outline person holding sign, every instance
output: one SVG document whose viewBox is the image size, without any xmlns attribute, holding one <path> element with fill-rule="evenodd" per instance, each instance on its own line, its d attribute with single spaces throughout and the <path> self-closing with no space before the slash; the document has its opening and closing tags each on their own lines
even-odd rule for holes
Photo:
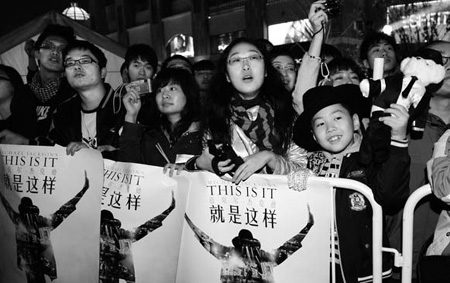
<svg viewBox="0 0 450 283">
<path fill-rule="evenodd" d="M 87 41 L 76 40 L 68 45 L 64 53 L 64 64 L 66 77 L 71 87 L 76 90 L 77 94 L 59 105 L 54 115 L 53 122 L 54 127 L 50 132 L 49 137 L 57 144 L 67 147 L 67 153 L 73 155 L 79 150 L 83 148 L 91 148 L 96 149 L 102 152 L 103 157 L 115 160 L 117 152 L 119 137 L 119 130 L 123 123 L 124 111 L 118 113 L 114 113 L 114 91 L 109 84 L 105 83 L 106 69 L 107 60 L 104 53 L 95 45 Z"/>
<path fill-rule="evenodd" d="M 264 46 L 250 39 L 244 38 L 237 38 L 224 51 L 219 61 L 216 74 L 212 81 L 209 96 L 209 102 L 206 112 L 209 141 L 202 154 L 189 160 L 186 165 L 187 170 L 201 169 L 210 171 L 237 184 L 247 179 L 254 173 L 277 173 L 286 172 L 294 168 L 304 167 L 305 163 L 301 163 L 301 156 L 305 153 L 291 142 L 291 136 L 292 122 L 295 115 L 291 97 L 284 85 L 278 72 L 270 62 L 270 58 Z M 223 176 L 226 174 L 233 176 Z"/>
</svg>

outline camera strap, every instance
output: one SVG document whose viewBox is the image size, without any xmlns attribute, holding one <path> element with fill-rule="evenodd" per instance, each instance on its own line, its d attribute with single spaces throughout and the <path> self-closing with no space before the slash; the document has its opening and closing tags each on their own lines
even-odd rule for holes
<svg viewBox="0 0 450 283">
<path fill-rule="evenodd" d="M 220 177 L 224 175 L 225 175 L 225 173 L 220 171 L 218 167 L 218 163 L 220 162 L 220 159 L 216 157 L 214 157 L 211 162 L 212 170 L 213 168 L 214 173 Z"/>
</svg>

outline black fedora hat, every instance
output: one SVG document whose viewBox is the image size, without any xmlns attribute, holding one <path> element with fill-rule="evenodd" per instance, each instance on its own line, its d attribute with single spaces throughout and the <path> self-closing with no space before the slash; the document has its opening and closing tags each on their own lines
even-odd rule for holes
<svg viewBox="0 0 450 283">
<path fill-rule="evenodd" d="M 316 151 L 321 149 L 321 148 L 314 139 L 312 134 L 311 121 L 314 115 L 322 109 L 331 105 L 338 104 L 343 104 L 349 107 L 353 113 L 357 113 L 360 118 L 365 117 L 369 117 L 370 113 L 370 100 L 363 97 L 363 96 L 358 85 L 348 84 L 344 84 L 336 87 L 328 86 L 319 86 L 311 89 L 306 92 L 303 97 L 303 101 L 304 111 L 297 119 L 294 126 L 293 141 L 299 146 L 308 151 Z"/>
<path fill-rule="evenodd" d="M 238 235 L 239 236 L 234 237 L 232 241 L 233 245 L 236 247 L 241 247 L 245 245 L 248 246 L 261 247 L 259 240 L 255 239 L 250 231 L 246 229 L 241 229 Z"/>
</svg>

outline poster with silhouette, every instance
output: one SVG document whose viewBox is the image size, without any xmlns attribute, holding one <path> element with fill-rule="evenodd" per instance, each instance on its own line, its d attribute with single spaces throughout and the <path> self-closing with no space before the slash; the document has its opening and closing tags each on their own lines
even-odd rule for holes
<svg viewBox="0 0 450 283">
<path fill-rule="evenodd" d="M 100 211 L 103 165 L 102 157 L 98 151 L 84 148 L 74 156 L 66 156 L 66 149 L 62 147 L 40 147 L 34 146 L 0 145 L 0 151 L 2 156 L 0 190 L 0 251 L 0 282 L 30 283 L 61 282 L 98 282 L 98 272 L 99 250 L 98 246 Z"/>
<path fill-rule="evenodd" d="M 263 175 L 254 175 L 246 181 L 236 185 L 228 182 L 210 173 L 196 173 L 195 178 L 190 178 L 190 192 L 186 209 L 176 282 L 267 282 L 281 283 L 298 282 L 329 282 L 330 246 L 331 188 L 319 183 L 310 185 L 307 190 L 299 192 L 288 189 L 286 176 Z"/>
<path fill-rule="evenodd" d="M 116 162 L 109 160 L 104 160 L 104 184 L 102 192 L 102 202 L 100 232 L 100 263 L 99 274 L 100 282 L 175 282 L 180 241 L 184 218 L 184 214 L 188 192 L 189 180 L 184 176 L 171 177 L 163 172 L 163 168 L 154 166 L 132 163 Z"/>
</svg>

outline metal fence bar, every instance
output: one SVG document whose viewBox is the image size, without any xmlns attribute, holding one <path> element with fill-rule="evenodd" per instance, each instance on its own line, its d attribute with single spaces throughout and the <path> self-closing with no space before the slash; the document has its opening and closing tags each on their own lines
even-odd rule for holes
<svg viewBox="0 0 450 283">
<path fill-rule="evenodd" d="M 432 193 L 431 188 L 429 184 L 420 187 L 411 194 L 406 203 L 403 214 L 403 221 L 402 244 L 403 263 L 402 270 L 402 283 L 410 283 L 412 278 L 412 267 L 413 245 L 413 228 L 414 210 L 418 202 L 423 198 L 428 195 Z"/>
<path fill-rule="evenodd" d="M 362 183 L 354 180 L 339 178 L 311 177 L 310 179 L 322 180 L 327 182 L 333 187 L 340 189 L 347 189 L 354 190 L 364 195 L 370 203 L 372 208 L 373 214 L 372 218 L 373 226 L 372 236 L 373 268 L 373 283 L 382 283 L 382 236 L 383 214 L 381 206 L 374 199 L 372 191 L 369 187 Z"/>
</svg>

